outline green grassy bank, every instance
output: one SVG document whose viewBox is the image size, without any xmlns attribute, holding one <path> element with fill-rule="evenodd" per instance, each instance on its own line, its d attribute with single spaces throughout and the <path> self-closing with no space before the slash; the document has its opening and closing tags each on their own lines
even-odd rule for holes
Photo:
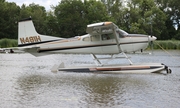
<svg viewBox="0 0 180 108">
<path fill-rule="evenodd" d="M 177 40 L 158 40 L 154 42 L 153 46 L 154 46 L 154 49 L 161 49 L 161 47 L 165 49 L 168 50 L 168 49 L 173 49 L 173 50 L 180 50 L 180 41 Z M 160 46 L 162 46 L 160 47 Z M 150 47 L 150 46 L 149 47 Z"/>
<path fill-rule="evenodd" d="M 154 49 L 161 49 L 162 46 L 163 48 L 169 50 L 167 49 L 180 50 L 180 41 L 176 40 L 166 40 L 160 41 L 162 40 L 159 40 L 155 41 L 153 45 Z M 17 39 L 0 39 L 0 48 L 13 47 L 17 47 L 18 43 Z M 150 49 L 150 46 L 147 48 Z"/>
<path fill-rule="evenodd" d="M 8 39 L 4 38 L 6 39 L 0 39 L 0 48 L 14 47 L 17 47 L 18 46 L 18 42 L 17 39 Z"/>
</svg>

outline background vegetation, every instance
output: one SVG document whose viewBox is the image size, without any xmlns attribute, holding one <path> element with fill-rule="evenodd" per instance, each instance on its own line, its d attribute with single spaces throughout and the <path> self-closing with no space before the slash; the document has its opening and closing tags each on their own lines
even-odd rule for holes
<svg viewBox="0 0 180 108">
<path fill-rule="evenodd" d="M 170 39 L 180 40 L 180 2 L 177 0 L 125 0 L 108 0 L 61 0 L 57 6 L 52 6 L 51 10 L 46 11 L 44 7 L 37 4 L 33 3 L 27 6 L 24 4 L 20 6 L 13 2 L 8 2 L 4 0 L 0 0 L 0 39 L 6 38 L 13 39 L 17 39 L 18 35 L 18 24 L 17 22 L 21 19 L 27 18 L 31 16 L 34 22 L 35 26 L 37 30 L 40 34 L 44 34 L 51 35 L 59 37 L 73 37 L 77 35 L 81 35 L 86 34 L 85 31 L 87 24 L 105 21 L 111 21 L 118 25 L 122 29 L 130 33 L 136 33 L 151 34 L 151 25 L 152 27 L 152 35 L 154 35 L 160 40 L 172 40 Z"/>
<path fill-rule="evenodd" d="M 18 43 L 17 39 L 9 39 L 3 38 L 5 39 L 1 39 L 0 42 L 0 48 L 13 47 L 17 47 Z"/>
<path fill-rule="evenodd" d="M 180 41 L 174 40 L 165 40 L 167 41 L 161 40 L 162 41 L 157 40 L 159 41 L 155 41 L 153 45 L 153 48 L 156 49 L 162 49 L 162 48 L 167 50 L 172 49 L 176 50 L 180 50 Z M 151 47 L 150 45 L 149 48 Z"/>
</svg>

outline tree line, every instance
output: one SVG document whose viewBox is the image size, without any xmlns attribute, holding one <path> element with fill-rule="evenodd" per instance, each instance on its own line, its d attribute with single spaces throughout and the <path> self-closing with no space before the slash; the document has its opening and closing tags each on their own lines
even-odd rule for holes
<svg viewBox="0 0 180 108">
<path fill-rule="evenodd" d="M 99 1 L 93 0 L 61 0 L 57 6 L 51 6 L 51 10 L 46 11 L 45 7 L 38 4 L 32 3 L 27 6 L 24 4 L 20 6 L 13 2 L 8 2 L 4 0 L 0 0 L 0 39 L 4 38 L 17 39 L 18 35 L 18 21 L 25 18 L 32 17 L 35 27 L 39 34 L 43 34 L 67 38 L 76 36 L 86 34 L 86 27 L 88 24 L 107 21 L 112 21 L 122 29 L 130 33 L 155 35 L 159 40 L 163 40 L 174 39 L 180 40 L 180 2 L 177 0 L 127 0 L 125 3 L 124 0 L 97 0 Z"/>
</svg>

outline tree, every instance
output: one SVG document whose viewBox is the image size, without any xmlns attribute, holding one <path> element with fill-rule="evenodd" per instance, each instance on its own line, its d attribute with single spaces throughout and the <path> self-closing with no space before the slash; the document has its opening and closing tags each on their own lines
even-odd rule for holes
<svg viewBox="0 0 180 108">
<path fill-rule="evenodd" d="M 5 2 L 5 0 L 1 0 L 0 3 L 0 14 L 1 12 L 0 21 L 0 36 L 1 40 L 3 38 L 11 38 L 16 39 L 17 37 L 17 22 L 19 17 L 18 16 L 20 11 L 20 7 L 18 6 L 14 3 Z"/>
<path fill-rule="evenodd" d="M 90 0 L 84 0 L 85 12 L 84 10 L 85 17 L 87 21 L 87 24 L 102 22 L 111 20 L 111 19 L 107 12 L 106 5 L 101 2 L 102 1 Z"/>
<path fill-rule="evenodd" d="M 122 28 L 123 28 L 123 13 L 124 9 L 123 4 L 121 0 L 101 0 L 101 2 L 103 2 L 106 6 L 106 10 L 108 14 L 109 18 L 108 19 L 116 24 Z"/>
<path fill-rule="evenodd" d="M 123 16 L 122 21 L 123 19 L 122 25 L 124 25 L 125 29 L 126 30 L 131 33 L 136 33 L 151 34 L 151 25 L 152 27 L 152 34 L 159 38 L 160 38 L 162 31 L 166 28 L 165 24 L 166 16 L 163 11 L 159 9 L 156 5 L 153 0 L 131 0 L 127 2 L 127 7 L 125 7 L 123 14 Z"/>
<path fill-rule="evenodd" d="M 30 6 L 26 6 L 24 3 L 21 7 L 19 20 L 20 19 L 22 19 L 32 17 L 35 27 L 38 32 L 38 33 L 43 34 L 48 34 L 47 31 L 47 26 L 45 22 L 46 18 L 46 11 L 44 7 L 34 3 L 30 4 L 28 5 Z"/>
<path fill-rule="evenodd" d="M 47 11 L 46 21 L 45 19 L 46 27 L 46 31 L 48 35 L 57 36 L 58 37 L 59 36 L 58 32 L 59 34 L 59 25 L 57 19 L 57 17 L 55 16 L 53 11 L 49 11 L 48 13 Z"/>
<path fill-rule="evenodd" d="M 31 16 L 33 20 L 36 29 L 38 33 L 43 34 L 51 35 L 61 37 L 72 37 L 78 35 L 82 35 L 86 33 L 86 27 L 88 24 L 107 21 L 111 21 L 118 25 L 121 28 L 130 33 L 135 33 L 150 34 L 154 35 L 159 39 L 165 40 L 170 39 L 180 39 L 180 5 L 178 0 L 128 0 L 125 2 L 122 0 L 103 0 L 99 1 L 95 0 L 61 0 L 58 5 L 52 8 L 53 10 L 47 12 L 44 7 L 37 4 L 33 3 L 27 6 L 24 4 L 20 7 L 16 5 L 16 3 L 11 2 L 7 2 L 4 0 L 0 0 L 0 14 L 1 12 L 0 21 L 0 38 L 12 38 L 16 39 L 18 34 L 18 23 L 17 25 L 18 20 L 30 17 Z M 152 27 L 152 32 L 150 31 Z"/>
<path fill-rule="evenodd" d="M 162 31 L 165 33 L 162 33 L 161 37 L 163 37 L 160 39 L 180 39 L 178 35 L 178 33 L 179 35 L 178 30 L 176 32 L 175 28 L 178 27 L 177 29 L 180 29 L 178 26 L 179 26 L 180 22 L 180 8 L 179 4 L 180 5 L 178 0 L 156 0 L 156 3 L 159 8 L 160 9 L 165 13 L 167 17 L 165 23 L 166 21 L 166 30 Z"/>
<path fill-rule="evenodd" d="M 99 22 L 108 20 L 108 15 L 106 11 L 105 5 L 102 2 L 94 0 L 84 0 L 84 2 L 80 0 L 62 0 L 59 4 L 59 5 L 55 7 L 55 16 L 57 17 L 58 27 L 58 32 L 61 37 L 73 37 L 73 36 L 85 34 L 85 32 L 87 24 Z"/>
<path fill-rule="evenodd" d="M 121 24 L 122 24 L 124 28 L 122 28 L 128 32 L 133 33 L 145 33 L 145 31 L 140 28 L 141 24 L 139 24 L 139 20 L 141 22 L 143 22 L 142 16 L 140 15 L 139 2 L 141 2 L 136 0 L 132 0 L 127 2 L 127 7 L 124 8 L 122 14 L 123 14 Z"/>
<path fill-rule="evenodd" d="M 81 0 L 62 0 L 59 4 L 59 5 L 55 7 L 55 14 L 57 18 L 58 26 L 58 31 L 57 31 L 60 36 L 63 37 L 67 37 L 65 38 L 71 37 L 77 35 L 83 34 L 84 26 L 85 21 L 83 16 L 84 8 L 83 4 Z"/>
</svg>

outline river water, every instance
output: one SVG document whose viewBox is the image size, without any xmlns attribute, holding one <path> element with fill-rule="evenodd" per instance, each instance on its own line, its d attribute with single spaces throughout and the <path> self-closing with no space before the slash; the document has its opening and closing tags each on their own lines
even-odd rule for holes
<svg viewBox="0 0 180 108">
<path fill-rule="evenodd" d="M 84 73 L 75 73 L 71 72 L 67 73 L 63 72 L 59 72 L 55 74 L 50 71 L 51 67 L 55 64 L 58 64 L 62 62 L 66 65 L 71 66 L 71 65 L 92 64 L 93 62 L 90 55 L 71 55 L 56 54 L 47 56 L 39 57 L 35 57 L 27 53 L 1 54 L 0 55 L 0 107 L 3 108 L 65 108 L 63 107 L 70 108 L 88 107 L 95 108 L 140 108 L 138 107 L 147 108 L 179 108 L 180 106 L 180 51 L 176 51 L 172 50 L 168 54 L 162 51 L 154 51 L 154 55 L 144 54 L 127 54 L 133 58 L 131 58 L 132 62 L 136 63 L 163 63 L 170 67 L 172 71 L 172 74 L 106 74 Z M 127 60 L 116 60 L 109 63 L 128 63 Z"/>
</svg>

